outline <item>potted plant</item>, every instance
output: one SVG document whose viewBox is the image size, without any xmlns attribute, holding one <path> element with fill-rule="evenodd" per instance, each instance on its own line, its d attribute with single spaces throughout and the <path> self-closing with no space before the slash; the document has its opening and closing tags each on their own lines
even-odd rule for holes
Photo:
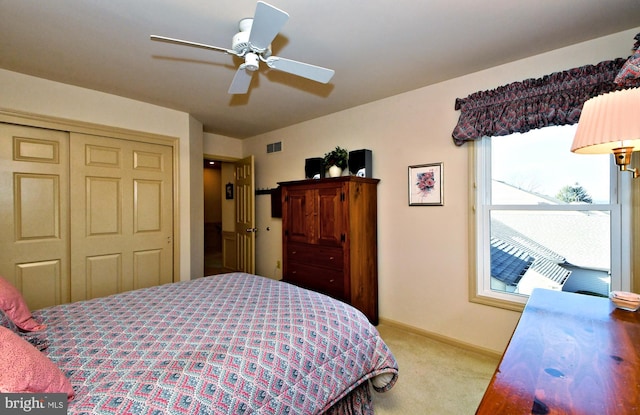
<svg viewBox="0 0 640 415">
<path fill-rule="evenodd" d="M 340 147 L 336 145 L 335 149 L 325 154 L 323 159 L 325 168 L 328 169 L 330 177 L 338 177 L 342 175 L 342 170 L 346 168 L 348 163 L 348 154 L 347 150 Z"/>
</svg>

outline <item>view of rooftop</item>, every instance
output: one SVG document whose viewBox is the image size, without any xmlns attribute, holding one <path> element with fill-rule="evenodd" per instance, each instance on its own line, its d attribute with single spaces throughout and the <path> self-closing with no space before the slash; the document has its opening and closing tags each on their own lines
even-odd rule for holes
<svg viewBox="0 0 640 415">
<path fill-rule="evenodd" d="M 560 199 L 562 188 L 578 188 L 593 200 L 593 204 L 609 204 L 609 156 L 599 157 L 577 156 L 568 150 L 575 131 L 575 126 L 545 128 L 527 133 L 491 138 L 492 172 L 491 205 L 507 206 L 502 209 L 491 209 L 491 287 L 495 290 L 528 295 L 536 287 L 608 296 L 610 287 L 611 249 L 611 216 L 608 210 L 584 210 L 584 202 L 569 203 Z M 581 203 L 582 209 L 566 209 Z"/>
</svg>

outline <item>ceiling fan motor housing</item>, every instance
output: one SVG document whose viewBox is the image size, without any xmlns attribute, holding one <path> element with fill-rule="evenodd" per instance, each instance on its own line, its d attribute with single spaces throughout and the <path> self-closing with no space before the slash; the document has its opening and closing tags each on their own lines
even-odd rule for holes
<svg viewBox="0 0 640 415">
<path fill-rule="evenodd" d="M 232 49 L 237 52 L 238 56 L 243 56 L 249 52 L 254 52 L 260 55 L 264 58 L 271 56 L 271 49 L 270 45 L 264 50 L 257 49 L 249 42 L 251 30 L 254 18 L 244 18 L 238 23 L 239 32 L 234 35 L 232 39 Z"/>
<path fill-rule="evenodd" d="M 252 23 L 253 18 L 245 18 L 240 21 L 239 26 L 240 31 L 233 36 L 232 41 L 232 49 L 239 53 L 241 55 L 245 53 L 249 48 L 249 41 L 250 31 Z"/>
</svg>

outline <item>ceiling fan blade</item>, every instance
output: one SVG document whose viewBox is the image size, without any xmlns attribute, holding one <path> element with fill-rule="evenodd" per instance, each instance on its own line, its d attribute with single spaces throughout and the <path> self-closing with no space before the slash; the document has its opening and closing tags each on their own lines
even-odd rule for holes
<svg viewBox="0 0 640 415">
<path fill-rule="evenodd" d="M 286 72 L 318 82 L 327 84 L 333 76 L 335 72 L 334 70 L 296 61 L 288 59 L 273 56 L 266 59 L 266 63 L 270 68 Z"/>
<path fill-rule="evenodd" d="M 229 94 L 245 94 L 248 92 L 250 84 L 252 79 L 253 71 L 246 70 L 243 63 L 238 69 L 235 74 L 231 84 L 228 91 Z"/>
<path fill-rule="evenodd" d="M 287 21 L 289 17 L 288 13 L 281 10 L 262 1 L 258 1 L 251 28 L 249 39 L 251 46 L 259 51 L 263 51 L 267 49 L 273 40 Z"/>
<path fill-rule="evenodd" d="M 200 48 L 204 49 L 217 51 L 222 52 L 229 54 L 237 55 L 237 53 L 233 50 L 228 49 L 209 45 L 200 43 L 183 40 L 177 39 L 161 36 L 154 35 L 150 35 L 151 40 L 169 43 Z"/>
</svg>

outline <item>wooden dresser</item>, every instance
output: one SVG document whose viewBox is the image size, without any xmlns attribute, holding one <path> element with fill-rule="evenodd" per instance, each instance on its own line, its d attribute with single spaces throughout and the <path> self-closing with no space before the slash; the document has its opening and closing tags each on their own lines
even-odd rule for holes
<svg viewBox="0 0 640 415">
<path fill-rule="evenodd" d="M 352 305 L 364 313 L 373 324 L 378 324 L 377 247 L 377 179 L 346 176 L 344 177 L 278 183 L 282 191 L 283 273 L 284 281 L 329 295 Z"/>
<path fill-rule="evenodd" d="M 617 309 L 608 299 L 570 293 L 536 289 L 530 297 L 510 342 L 475 414 L 489 415 L 504 414 L 570 414 L 619 415 L 640 413 L 640 312 L 631 312 Z"/>
</svg>

